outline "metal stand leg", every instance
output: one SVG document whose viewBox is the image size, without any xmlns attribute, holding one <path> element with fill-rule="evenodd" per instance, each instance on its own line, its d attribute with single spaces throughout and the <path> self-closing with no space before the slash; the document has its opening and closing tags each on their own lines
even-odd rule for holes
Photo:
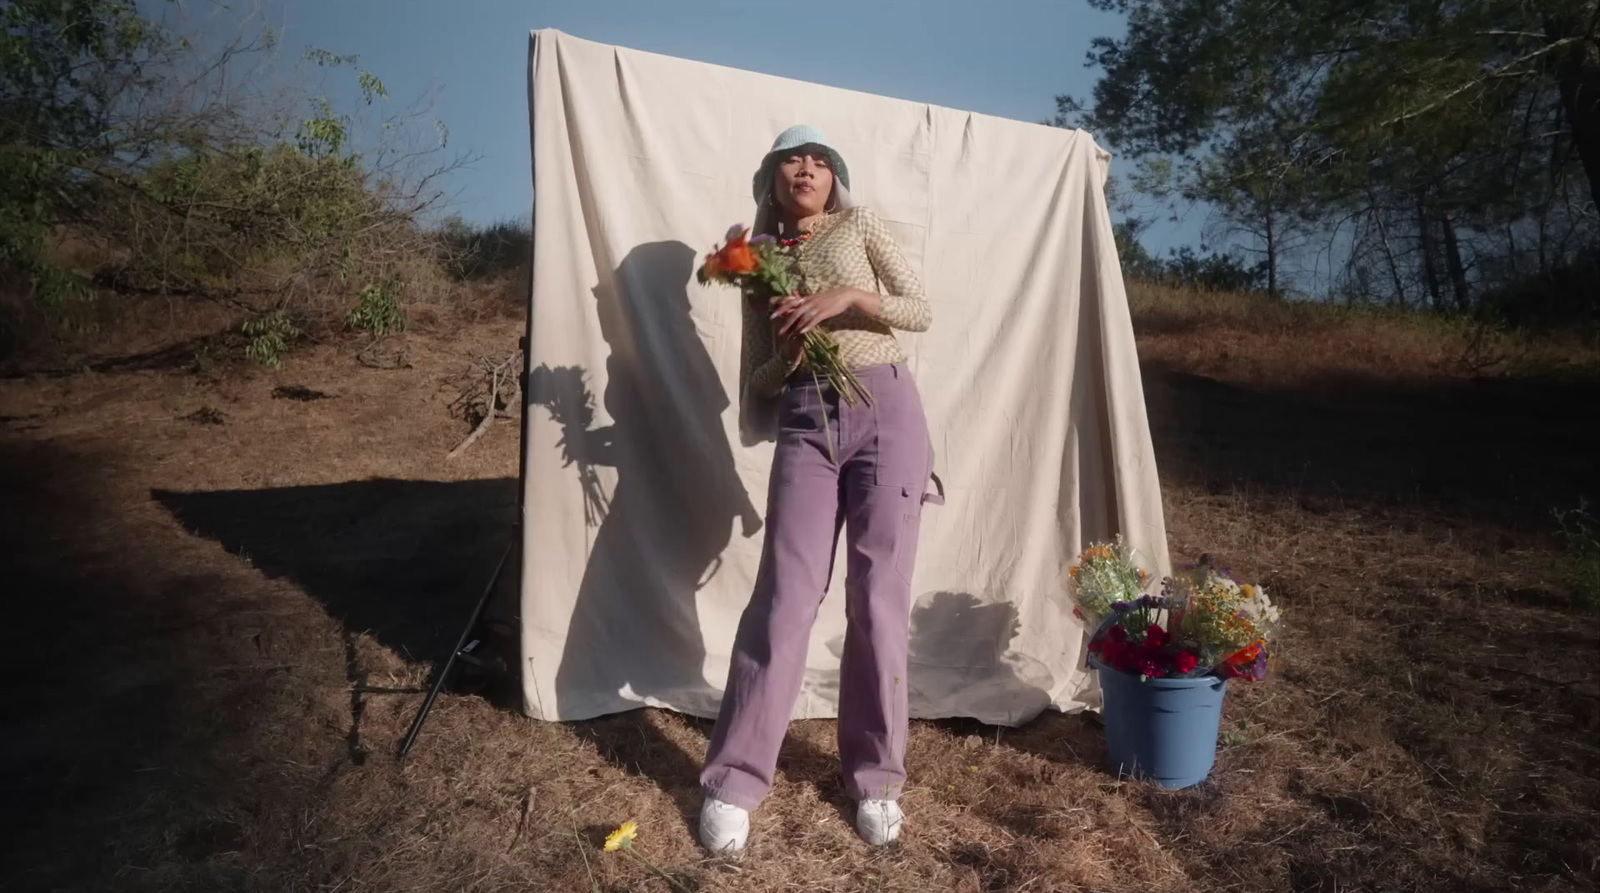
<svg viewBox="0 0 1600 893">
<path fill-rule="evenodd" d="M 447 659 L 438 671 L 423 703 L 399 751 L 399 758 L 404 759 L 414 744 L 431 709 L 450 672 L 458 659 L 474 661 L 470 653 L 479 642 L 471 637 L 502 573 L 521 529 L 517 527 L 500 558 L 488 583 L 473 609 L 461 634 Z"/>
</svg>

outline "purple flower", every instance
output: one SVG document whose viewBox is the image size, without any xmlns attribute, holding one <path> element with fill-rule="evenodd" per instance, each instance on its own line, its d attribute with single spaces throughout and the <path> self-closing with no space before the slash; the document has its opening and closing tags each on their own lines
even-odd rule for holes
<svg viewBox="0 0 1600 893">
<path fill-rule="evenodd" d="M 748 244 L 754 245 L 772 243 L 776 242 L 776 238 L 772 235 L 768 233 L 764 233 L 754 237 L 749 240 Z"/>
<path fill-rule="evenodd" d="M 1133 605 L 1125 601 L 1116 601 L 1118 602 L 1113 602 L 1111 606 L 1114 612 L 1120 614 L 1124 614 L 1131 610 Z"/>
<path fill-rule="evenodd" d="M 728 230 L 725 236 L 725 241 L 730 241 L 738 236 L 745 231 L 746 227 L 741 223 L 736 223 Z"/>
</svg>

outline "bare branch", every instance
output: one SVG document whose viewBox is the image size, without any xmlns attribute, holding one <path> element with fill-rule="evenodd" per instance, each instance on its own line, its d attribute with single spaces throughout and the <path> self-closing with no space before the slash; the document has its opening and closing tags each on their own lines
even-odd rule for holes
<svg viewBox="0 0 1600 893">
<path fill-rule="evenodd" d="M 1548 54 L 1564 46 L 1580 42 L 1583 38 L 1570 37 L 1563 38 L 1508 62 L 1504 65 L 1485 73 L 1482 77 L 1474 79 L 1460 85 L 1419 108 L 1379 123 L 1380 128 L 1390 126 L 1425 114 L 1444 105 L 1457 96 L 1490 79 L 1503 76 L 1512 76 L 1506 73 L 1516 66 Z"/>
</svg>

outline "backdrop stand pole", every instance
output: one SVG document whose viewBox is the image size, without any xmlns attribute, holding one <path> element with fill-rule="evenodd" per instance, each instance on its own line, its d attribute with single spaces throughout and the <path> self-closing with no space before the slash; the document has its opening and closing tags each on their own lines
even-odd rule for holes
<svg viewBox="0 0 1600 893">
<path fill-rule="evenodd" d="M 521 534 L 525 502 L 527 464 L 526 449 L 528 430 L 528 389 L 531 379 L 530 337 L 532 320 L 530 311 L 526 334 L 518 340 L 523 356 L 523 371 L 519 391 L 521 407 L 517 517 L 511 536 L 488 582 L 473 609 L 454 647 L 442 666 L 436 673 L 426 697 L 399 750 L 398 758 L 403 761 L 415 743 L 437 697 L 458 659 L 477 664 L 472 654 L 479 642 L 473 634 Z M 531 293 L 532 280 L 530 261 L 528 285 Z"/>
<path fill-rule="evenodd" d="M 420 710 L 416 716 L 399 751 L 399 758 L 404 759 L 414 744 L 429 714 L 437 696 L 443 687 L 451 671 L 459 659 L 477 663 L 472 654 L 481 640 L 472 636 L 493 593 L 516 542 L 516 533 L 521 530 L 519 525 L 514 528 L 512 537 L 508 542 L 488 582 L 476 603 L 452 651 L 436 674 Z"/>
</svg>

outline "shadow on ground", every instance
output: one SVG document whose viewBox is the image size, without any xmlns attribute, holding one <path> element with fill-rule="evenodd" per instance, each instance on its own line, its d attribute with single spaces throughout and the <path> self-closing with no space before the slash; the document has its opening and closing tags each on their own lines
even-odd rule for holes
<svg viewBox="0 0 1600 893">
<path fill-rule="evenodd" d="M 210 569 L 171 562 L 150 538 L 131 533 L 127 519 L 106 520 L 105 507 L 119 504 L 116 456 L 75 451 L 57 443 L 34 445 L 0 443 L 0 578 L 5 580 L 8 616 L 0 668 L 7 681 L 0 730 L 0 824 L 9 829 L 0 848 L 0 886 L 7 890 L 154 889 L 171 880 L 170 865 L 181 865 L 202 889 L 238 889 L 248 874 L 239 855 L 247 846 L 237 804 L 260 795 L 226 772 L 217 756 L 247 748 L 253 720 L 271 688 L 274 659 L 242 664 L 219 627 L 249 628 L 236 617 L 262 613 L 252 594 L 228 591 L 225 578 Z"/>
<path fill-rule="evenodd" d="M 290 579 L 319 601 L 351 632 L 372 634 L 380 643 L 411 660 L 436 660 L 448 651 L 512 533 L 517 496 L 514 478 L 453 482 L 377 479 L 337 484 L 266 489 L 199 492 L 153 491 L 152 496 L 190 532 L 216 541 L 268 577 Z"/>
<path fill-rule="evenodd" d="M 1313 389 L 1265 390 L 1245 387 L 1148 363 L 1143 374 L 1152 434 L 1163 479 L 1219 492 L 1236 486 L 1300 497 L 1308 511 L 1319 512 L 1319 500 L 1330 499 L 1375 505 L 1418 504 L 1450 514 L 1522 529 L 1550 530 L 1552 508 L 1572 508 L 1580 494 L 1600 497 L 1600 429 L 1584 419 L 1600 401 L 1600 388 L 1578 383 L 1509 379 L 1479 380 L 1458 385 L 1410 388 L 1374 381 L 1327 381 Z"/>
</svg>

